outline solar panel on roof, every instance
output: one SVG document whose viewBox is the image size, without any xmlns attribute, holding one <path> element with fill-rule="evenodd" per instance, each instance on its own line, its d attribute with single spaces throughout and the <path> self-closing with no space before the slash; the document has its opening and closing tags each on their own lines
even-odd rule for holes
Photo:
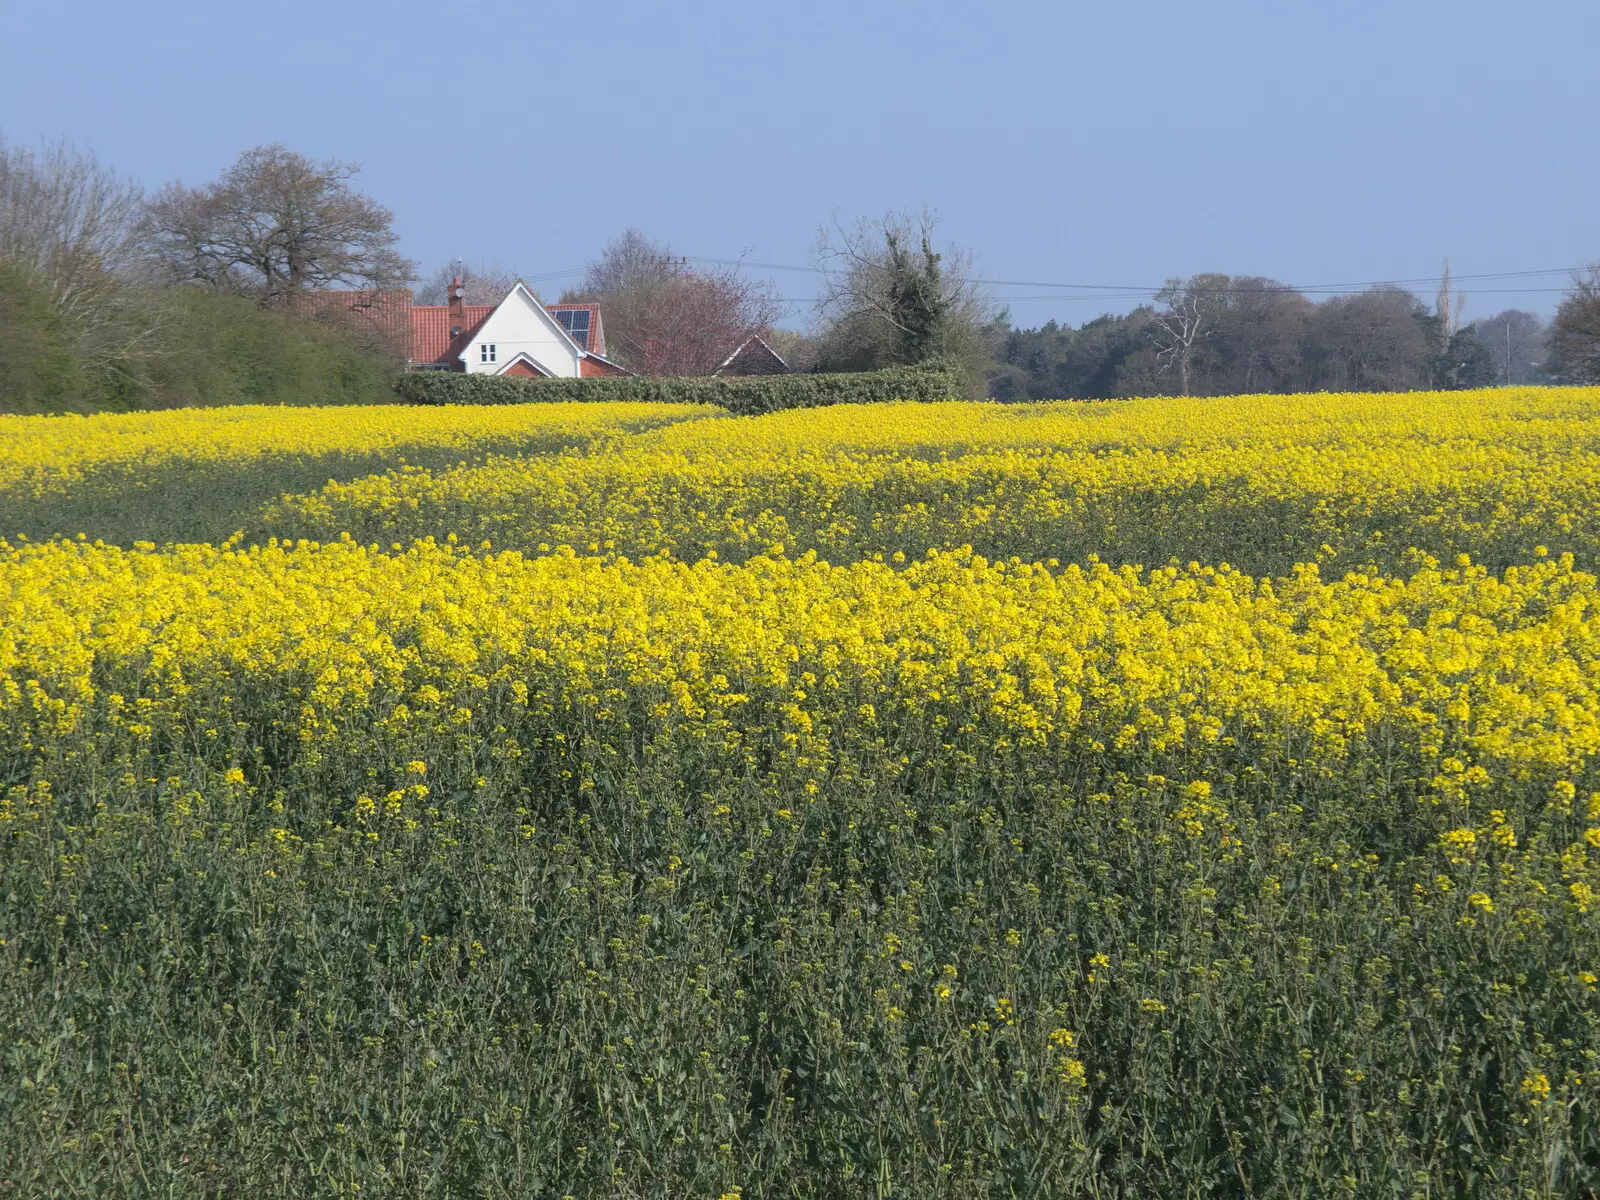
<svg viewBox="0 0 1600 1200">
<path fill-rule="evenodd" d="M 557 316 L 563 326 L 580 346 L 587 346 L 591 313 L 585 309 L 558 310 Z"/>
</svg>

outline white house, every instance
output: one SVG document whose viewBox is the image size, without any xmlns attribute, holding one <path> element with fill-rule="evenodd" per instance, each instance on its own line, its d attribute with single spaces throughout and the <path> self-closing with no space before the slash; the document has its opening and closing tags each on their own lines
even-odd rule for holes
<svg viewBox="0 0 1600 1200">
<path fill-rule="evenodd" d="M 462 300 L 460 279 L 452 281 L 447 306 L 412 306 L 413 361 L 471 373 L 569 378 L 628 374 L 626 369 L 604 357 L 604 340 L 598 305 L 544 305 L 520 280 L 496 306 L 466 306 Z"/>
<path fill-rule="evenodd" d="M 460 277 L 451 282 L 446 305 L 414 305 L 409 291 L 324 291 L 306 294 L 308 303 L 317 310 L 341 310 L 370 324 L 403 353 L 411 367 L 472 373 L 555 378 L 573 378 L 632 374 L 627 369 L 605 357 L 605 337 L 598 304 L 544 304 L 520 281 L 495 305 L 465 305 Z"/>
</svg>

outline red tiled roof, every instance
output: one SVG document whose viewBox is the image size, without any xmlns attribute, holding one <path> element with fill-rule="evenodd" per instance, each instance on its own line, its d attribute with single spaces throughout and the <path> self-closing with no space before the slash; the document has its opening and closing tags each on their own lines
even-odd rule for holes
<svg viewBox="0 0 1600 1200">
<path fill-rule="evenodd" d="M 449 361 L 452 365 L 466 347 L 475 332 L 495 309 L 496 305 L 464 305 L 462 330 L 453 340 L 450 334 L 451 322 L 448 305 L 412 306 L 410 311 L 411 329 L 411 361 L 425 363 Z"/>
<path fill-rule="evenodd" d="M 376 331 L 398 353 L 417 363 L 448 362 L 452 364 L 497 305 L 464 305 L 462 331 L 454 340 L 450 337 L 451 322 L 447 305 L 414 305 L 409 289 L 374 291 L 326 289 L 303 292 L 301 302 L 312 315 L 344 317 Z M 588 310 L 591 315 L 587 336 L 580 348 L 587 353 L 604 356 L 606 348 L 599 304 L 590 303 L 557 303 L 544 306 L 549 312 Z"/>
<path fill-rule="evenodd" d="M 314 316 L 347 320 L 356 327 L 374 330 L 398 355 L 405 356 L 410 352 L 412 337 L 410 313 L 413 309 L 411 292 L 407 289 L 377 290 L 321 289 L 302 292 L 299 302 L 305 312 Z"/>
<path fill-rule="evenodd" d="M 347 317 L 375 329 L 399 353 L 418 363 L 449 363 L 453 366 L 496 305 L 464 305 L 461 332 L 453 339 L 450 334 L 452 324 L 448 305 L 414 305 L 410 290 L 365 291 L 328 289 L 304 292 L 302 301 L 311 314 Z M 586 341 L 580 348 L 591 354 L 604 355 L 605 344 L 599 304 L 547 304 L 549 312 L 584 309 L 592 313 Z"/>
</svg>

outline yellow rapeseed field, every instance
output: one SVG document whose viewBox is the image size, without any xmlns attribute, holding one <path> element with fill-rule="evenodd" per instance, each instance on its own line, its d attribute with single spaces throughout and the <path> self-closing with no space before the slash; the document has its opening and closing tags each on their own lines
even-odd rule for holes
<svg viewBox="0 0 1600 1200">
<path fill-rule="evenodd" d="M 1600 588 L 1594 485 L 1600 388 L 1430 395 L 1257 397 L 1105 404 L 848 406 L 748 418 L 621 404 L 475 409 L 167 413 L 102 444 L 94 422 L 24 419 L 0 456 L 0 511 L 25 517 L 0 556 L 0 1015 L 9 1033 L 0 1175 L 28 1194 L 337 1194 L 755 1196 L 1222 1195 L 1577 1196 L 1600 1186 Z M 76 500 L 135 463 L 146 485 L 96 537 L 50 539 Z M 264 457 L 309 484 L 229 489 L 226 473 Z"/>
<path fill-rule="evenodd" d="M 557 404 L 476 409 L 392 405 L 321 408 L 254 406 L 97 415 L 0 416 L 0 536 L 85 535 L 115 541 L 222 541 L 237 529 L 237 521 L 284 493 L 320 487 L 331 479 L 351 479 L 401 463 L 450 467 L 496 454 L 540 454 L 596 444 L 663 425 L 717 416 L 720 410 L 663 404 Z"/>
<path fill-rule="evenodd" d="M 1600 432 L 1593 389 L 1390 397 L 1261 397 L 1183 405 L 1166 400 L 1114 404 L 906 405 L 866 422 L 851 408 L 816 409 L 749 421 L 713 421 L 668 427 L 610 454 L 508 459 L 441 472 L 408 466 L 287 499 L 251 525 L 252 532 L 329 539 L 344 533 L 384 545 L 449 535 L 534 552 L 564 544 L 593 552 L 741 559 L 779 547 L 791 554 L 813 550 L 833 562 L 970 545 L 991 556 L 1068 560 L 1096 554 L 1114 563 L 1228 562 L 1256 573 L 1281 574 L 1308 560 L 1393 571 L 1421 565 L 1417 550 L 1449 562 L 1462 553 L 1496 568 L 1532 560 L 1538 545 L 1600 567 Z"/>
</svg>

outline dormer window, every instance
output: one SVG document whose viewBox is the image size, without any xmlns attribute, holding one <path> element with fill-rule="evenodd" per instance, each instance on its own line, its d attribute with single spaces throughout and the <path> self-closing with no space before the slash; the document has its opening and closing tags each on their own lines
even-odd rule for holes
<svg viewBox="0 0 1600 1200">
<path fill-rule="evenodd" d="M 480 362 L 483 364 L 493 364 L 497 362 L 497 345 L 490 343 L 484 343 L 480 345 Z"/>
</svg>

